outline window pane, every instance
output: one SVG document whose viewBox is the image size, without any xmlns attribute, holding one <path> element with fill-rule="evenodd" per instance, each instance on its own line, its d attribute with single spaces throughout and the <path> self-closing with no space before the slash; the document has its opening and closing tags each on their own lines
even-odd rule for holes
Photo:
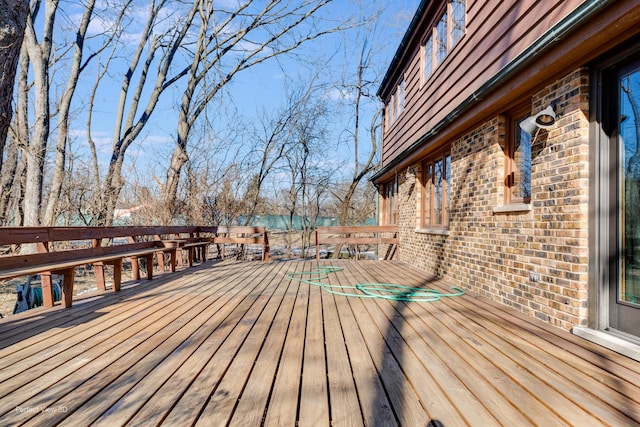
<svg viewBox="0 0 640 427">
<path fill-rule="evenodd" d="M 388 130 L 390 126 L 391 122 L 391 116 L 390 118 L 391 113 L 391 109 L 390 104 L 387 104 L 385 108 L 385 130 Z"/>
<path fill-rule="evenodd" d="M 394 93 L 391 98 L 391 102 L 390 103 L 392 110 L 391 121 L 392 123 L 396 121 L 397 115 L 396 98 L 396 94 Z"/>
<path fill-rule="evenodd" d="M 395 182 L 386 184 L 386 197 L 387 219 L 387 223 L 392 225 L 397 223 L 396 197 L 397 190 Z"/>
<path fill-rule="evenodd" d="M 445 13 L 437 25 L 436 30 L 436 66 L 443 62 L 446 56 L 447 52 L 447 13 Z"/>
<path fill-rule="evenodd" d="M 451 39 L 452 47 L 456 45 L 459 40 L 461 39 L 464 34 L 465 30 L 465 0 L 453 0 L 451 3 L 451 22 L 452 26 L 451 31 Z"/>
<path fill-rule="evenodd" d="M 636 68 L 630 73 L 622 76 L 619 80 L 619 108 L 618 123 L 620 147 L 621 165 L 622 190 L 624 211 L 621 234 L 624 238 L 624 274 L 618 285 L 618 300 L 637 305 L 640 305 L 640 159 L 639 155 L 640 149 L 638 138 L 640 134 L 640 125 L 637 107 L 640 103 L 640 68 Z"/>
<path fill-rule="evenodd" d="M 429 78 L 433 71 L 433 38 L 431 35 L 427 40 L 424 46 L 424 76 L 425 80 Z"/>
<path fill-rule="evenodd" d="M 430 201 L 431 177 L 431 163 L 424 163 L 423 182 L 423 186 L 422 199 L 423 197 L 422 216 L 423 219 L 422 224 L 423 226 L 427 226 L 431 225 L 431 205 Z"/>
<path fill-rule="evenodd" d="M 393 207 L 393 199 L 392 188 L 391 184 L 387 184 L 387 215 L 388 223 L 390 224 L 392 223 Z"/>
<path fill-rule="evenodd" d="M 513 155 L 513 169 L 512 198 L 521 198 L 524 203 L 529 203 L 531 195 L 531 166 L 532 159 L 531 150 L 532 136 L 528 133 L 522 130 L 519 125 L 520 120 L 515 126 L 514 131 L 515 135 Z"/>
<path fill-rule="evenodd" d="M 442 225 L 443 196 L 443 189 L 444 167 L 444 163 L 442 159 L 440 159 L 434 164 L 433 179 L 433 225 Z"/>
<path fill-rule="evenodd" d="M 445 176 L 446 188 L 444 204 L 444 210 L 445 208 L 443 223 L 448 224 L 449 215 L 450 209 L 451 182 L 451 171 L 450 173 L 451 165 L 451 159 L 449 154 L 445 158 Z"/>
<path fill-rule="evenodd" d="M 404 107 L 404 79 L 400 84 L 398 88 L 397 102 L 397 106 L 398 114 L 399 114 L 403 111 Z"/>
</svg>

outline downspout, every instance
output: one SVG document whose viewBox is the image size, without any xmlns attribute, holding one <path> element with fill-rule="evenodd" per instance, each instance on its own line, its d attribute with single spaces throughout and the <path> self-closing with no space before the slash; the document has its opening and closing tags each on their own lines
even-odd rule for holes
<svg viewBox="0 0 640 427">
<path fill-rule="evenodd" d="M 413 152 L 426 141 L 432 137 L 466 111 L 480 101 L 489 93 L 497 88 L 501 83 L 526 67 L 537 57 L 548 50 L 562 39 L 569 33 L 577 28 L 615 0 L 587 0 L 566 16 L 535 41 L 526 49 L 496 73 L 493 77 L 488 80 L 431 129 L 390 162 L 371 177 L 370 181 L 375 181 L 392 169 Z M 382 164 L 382 154 L 380 160 Z"/>
</svg>

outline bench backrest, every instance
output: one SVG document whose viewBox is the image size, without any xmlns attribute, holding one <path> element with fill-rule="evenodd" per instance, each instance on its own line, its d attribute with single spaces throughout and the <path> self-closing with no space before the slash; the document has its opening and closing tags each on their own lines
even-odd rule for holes
<svg viewBox="0 0 640 427">
<path fill-rule="evenodd" d="M 120 237 L 163 236 L 174 238 L 184 235 L 197 236 L 198 234 L 233 235 L 241 234 L 258 235 L 260 240 L 265 240 L 266 232 L 263 227 L 221 226 L 170 226 L 166 227 L 160 226 L 116 226 L 114 227 L 0 227 L 0 245 L 15 245 L 35 243 L 71 241 L 82 241 L 102 239 L 112 239 Z"/>
<path fill-rule="evenodd" d="M 315 236 L 316 240 L 316 257 L 319 261 L 320 253 L 320 245 L 325 244 L 342 245 L 340 244 L 355 245 L 357 253 L 357 245 L 396 245 L 399 243 L 398 234 L 398 226 L 322 226 L 316 228 Z"/>
</svg>

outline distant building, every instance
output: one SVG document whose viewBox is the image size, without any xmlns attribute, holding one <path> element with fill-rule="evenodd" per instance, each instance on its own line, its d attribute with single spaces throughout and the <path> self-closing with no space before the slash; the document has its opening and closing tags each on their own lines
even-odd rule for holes
<svg viewBox="0 0 640 427">
<path fill-rule="evenodd" d="M 400 233 L 398 258 L 443 277 L 455 285 L 469 289 L 636 358 L 640 356 L 640 90 L 640 2 L 633 0 L 600 1 L 556 0 L 541 1 L 422 0 L 377 93 L 385 105 L 381 167 L 373 178 L 381 196 L 379 224 L 398 224 Z"/>
</svg>

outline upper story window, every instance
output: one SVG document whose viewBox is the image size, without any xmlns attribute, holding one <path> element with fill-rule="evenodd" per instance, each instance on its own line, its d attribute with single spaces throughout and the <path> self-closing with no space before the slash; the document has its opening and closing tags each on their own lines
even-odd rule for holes
<svg viewBox="0 0 640 427">
<path fill-rule="evenodd" d="M 397 90 L 396 99 L 396 106 L 397 114 L 399 115 L 404 109 L 405 92 L 405 88 L 404 79 L 403 79 L 398 86 Z"/>
<path fill-rule="evenodd" d="M 465 33 L 466 17 L 466 9 L 465 0 L 453 0 L 450 4 L 451 26 L 450 34 L 451 38 L 451 48 L 456 45 Z"/>
<path fill-rule="evenodd" d="M 507 143 L 507 148 L 505 166 L 505 205 L 521 203 L 528 204 L 531 202 L 531 183 L 532 161 L 532 136 L 520 128 L 519 124 L 530 115 L 528 112 L 520 112 L 511 120 L 509 137 Z"/>
<path fill-rule="evenodd" d="M 436 27 L 435 36 L 436 34 L 435 56 L 436 64 L 435 62 L 436 67 L 441 64 L 444 60 L 447 54 L 448 50 L 448 39 L 447 24 L 448 14 L 445 12 L 438 23 Z"/>
<path fill-rule="evenodd" d="M 391 96 L 389 102 L 386 107 L 385 115 L 386 121 L 386 129 L 389 129 L 403 111 L 405 102 L 405 86 L 404 79 L 402 79 Z"/>
<path fill-rule="evenodd" d="M 427 37 L 422 47 L 422 53 L 423 81 L 426 81 L 433 73 L 436 67 L 441 64 L 449 53 L 464 35 L 466 22 L 466 5 L 465 0 L 453 0 L 448 3 L 439 20 L 431 30 L 427 32 Z"/>
<path fill-rule="evenodd" d="M 430 77 L 433 72 L 433 64 L 434 60 L 433 55 L 433 35 L 430 35 L 427 39 L 423 47 L 423 76 L 425 81 Z"/>
</svg>

